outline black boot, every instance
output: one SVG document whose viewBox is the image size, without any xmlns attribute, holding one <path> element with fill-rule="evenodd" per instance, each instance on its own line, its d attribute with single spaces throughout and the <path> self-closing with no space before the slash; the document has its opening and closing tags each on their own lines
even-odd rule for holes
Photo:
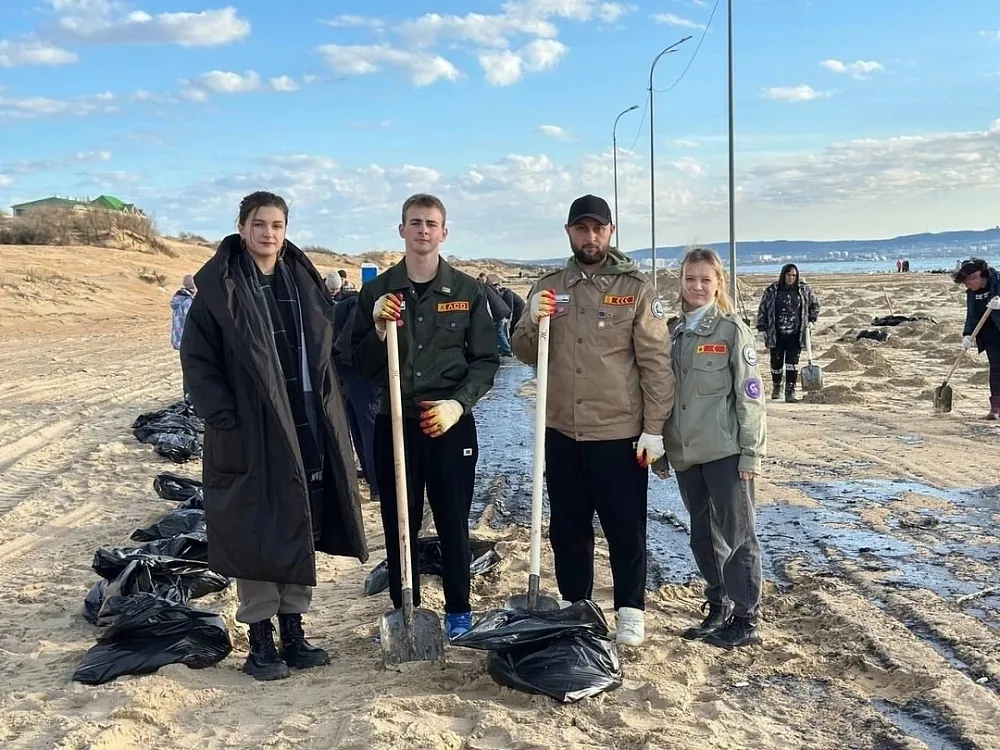
<svg viewBox="0 0 1000 750">
<path fill-rule="evenodd" d="M 785 399 L 786 403 L 795 403 L 800 400 L 796 397 L 797 371 L 788 371 L 786 374 Z"/>
<path fill-rule="evenodd" d="M 781 398 L 781 392 L 782 378 L 779 376 L 773 376 L 773 388 L 771 397 L 773 400 L 777 400 Z"/>
<path fill-rule="evenodd" d="M 732 607 L 723 604 L 711 602 L 705 602 L 700 609 L 704 613 L 707 607 L 708 613 L 700 625 L 689 628 L 682 633 L 682 637 L 688 640 L 694 640 L 701 639 L 716 632 L 725 625 Z"/>
<path fill-rule="evenodd" d="M 269 681 L 287 678 L 290 674 L 289 668 L 279 657 L 273 638 L 274 628 L 272 623 L 270 619 L 254 623 L 249 626 L 250 650 L 244 666 L 243 671 L 260 681 Z"/>
<path fill-rule="evenodd" d="M 282 657 L 288 666 L 298 669 L 306 669 L 330 664 L 330 657 L 324 649 L 313 646 L 306 640 L 303 629 L 301 614 L 278 614 L 282 648 Z"/>
<path fill-rule="evenodd" d="M 726 649 L 730 649 L 759 644 L 760 640 L 755 619 L 733 615 L 729 619 L 724 627 L 703 639 L 707 644 Z"/>
</svg>

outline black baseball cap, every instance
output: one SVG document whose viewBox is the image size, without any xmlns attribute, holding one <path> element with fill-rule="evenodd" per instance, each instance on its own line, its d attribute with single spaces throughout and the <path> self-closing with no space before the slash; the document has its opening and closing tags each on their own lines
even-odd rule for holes
<svg viewBox="0 0 1000 750">
<path fill-rule="evenodd" d="M 612 223 L 611 211 L 607 202 L 602 198 L 589 194 L 575 199 L 569 210 L 567 224 L 572 225 L 584 218 L 591 218 L 605 225 Z"/>
</svg>

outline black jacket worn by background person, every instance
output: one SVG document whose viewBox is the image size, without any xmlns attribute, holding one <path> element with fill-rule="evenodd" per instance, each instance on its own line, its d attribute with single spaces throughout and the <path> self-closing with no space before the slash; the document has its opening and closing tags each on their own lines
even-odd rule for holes
<svg viewBox="0 0 1000 750">
<path fill-rule="evenodd" d="M 511 309 L 503 299 L 500 294 L 491 283 L 483 283 L 479 285 L 484 291 L 494 323 L 498 323 L 511 316 Z"/>
<path fill-rule="evenodd" d="M 353 364 L 359 374 L 379 388 L 379 413 L 389 415 L 387 344 L 378 338 L 373 319 L 374 303 L 386 293 L 398 293 L 404 296 L 403 326 L 399 328 L 400 381 L 404 415 L 410 418 L 419 417 L 419 401 L 454 399 L 463 405 L 465 414 L 471 414 L 476 403 L 492 388 L 499 363 L 495 326 L 487 313 L 483 285 L 440 259 L 436 277 L 419 299 L 408 277 L 404 259 L 364 285 L 356 309 L 352 336 Z"/>
<path fill-rule="evenodd" d="M 255 291 L 237 268 L 244 250 L 239 235 L 229 235 L 195 277 L 199 292 L 189 313 L 181 346 L 181 360 L 195 410 L 205 421 L 203 460 L 204 505 L 208 530 L 209 567 L 221 574 L 242 579 L 314 586 L 316 582 L 315 551 L 367 561 L 368 555 L 350 436 L 337 377 L 331 359 L 333 338 L 329 296 L 315 267 L 297 247 L 287 242 L 282 261 L 288 267 L 299 293 L 310 379 L 321 412 L 325 454 L 325 495 L 318 538 L 315 542 L 305 473 L 289 399 L 277 357 L 272 331 L 254 299 Z"/>
<path fill-rule="evenodd" d="M 337 302 L 334 312 L 334 332 L 333 355 L 338 365 L 354 368 L 351 341 L 354 317 L 360 293 L 349 289 Z"/>
<path fill-rule="evenodd" d="M 524 299 L 510 288 L 501 288 L 500 293 L 504 301 L 511 310 L 511 327 L 515 327 L 523 314 L 526 304 Z"/>
<path fill-rule="evenodd" d="M 756 322 L 756 329 L 765 333 L 766 347 L 770 349 L 776 348 L 778 336 L 778 327 L 776 305 L 779 288 L 785 289 L 784 277 L 788 270 L 793 268 L 797 271 L 797 267 L 793 264 L 788 264 L 783 267 L 778 281 L 770 285 L 763 293 L 759 307 Z M 799 278 L 797 284 L 800 308 L 802 317 L 799 335 L 800 346 L 804 348 L 806 343 L 806 322 L 813 323 L 817 321 L 820 308 L 819 301 L 806 283 Z"/>
<path fill-rule="evenodd" d="M 987 272 L 987 285 L 978 292 L 967 290 L 967 312 L 963 333 L 964 337 L 971 335 L 985 310 L 988 300 L 995 296 L 1000 296 L 1000 272 L 990 266 Z M 976 345 L 979 352 L 983 352 L 987 344 L 1000 345 L 1000 311 L 993 311 L 987 321 L 976 341 Z"/>
</svg>

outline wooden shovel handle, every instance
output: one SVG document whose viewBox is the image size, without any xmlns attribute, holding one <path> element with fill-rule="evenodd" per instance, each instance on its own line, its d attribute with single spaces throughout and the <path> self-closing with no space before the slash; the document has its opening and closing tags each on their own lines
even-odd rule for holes
<svg viewBox="0 0 1000 750">
<path fill-rule="evenodd" d="M 409 521 L 403 420 L 401 392 L 397 321 L 391 320 L 386 322 L 386 339 L 388 354 L 390 405 L 396 493 L 397 527 L 399 541 L 402 589 L 406 591 L 412 589 L 411 551 Z"/>
<path fill-rule="evenodd" d="M 976 338 L 988 319 L 992 311 L 991 309 L 987 307 L 976 326 L 971 335 L 972 340 Z M 960 352 L 946 378 L 943 385 L 947 385 L 951 378 L 954 374 L 962 358 L 967 351 L 963 348 Z"/>
</svg>

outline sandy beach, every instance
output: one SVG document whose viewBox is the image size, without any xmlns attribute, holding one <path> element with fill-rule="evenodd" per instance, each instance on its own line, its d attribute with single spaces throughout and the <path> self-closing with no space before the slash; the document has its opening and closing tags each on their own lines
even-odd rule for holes
<svg viewBox="0 0 1000 750">
<path fill-rule="evenodd" d="M 384 556 L 377 506 L 364 503 L 372 559 L 367 565 L 323 556 L 308 633 L 334 653 L 334 664 L 270 684 L 256 683 L 240 671 L 247 646 L 245 631 L 235 626 L 235 587 L 193 603 L 221 614 L 230 625 L 235 652 L 216 667 L 196 671 L 177 665 L 96 687 L 75 684 L 71 675 L 97 633 L 81 616 L 82 600 L 97 577 L 89 565 L 98 547 L 125 546 L 131 531 L 160 517 L 172 506 L 154 494 L 152 480 L 162 470 L 200 478 L 199 461 L 175 466 L 132 438 L 133 418 L 177 400 L 181 381 L 178 355 L 169 347 L 170 295 L 211 253 L 204 247 L 171 242 L 169 255 L 105 247 L 0 247 L 0 714 L 0 747 L 12 750 L 204 750 L 250 748 L 497 750 L 616 747 L 623 750 L 954 749 L 1000 747 L 1000 594 L 981 592 L 1000 583 L 999 492 L 996 475 L 1000 427 L 984 420 L 988 393 L 984 356 L 967 359 L 954 378 L 954 412 L 935 416 L 932 395 L 959 352 L 965 295 L 945 274 L 807 277 L 823 304 L 814 347 L 827 387 L 798 404 L 768 401 L 769 453 L 758 489 L 760 537 L 768 557 L 761 646 L 730 653 L 680 639 L 676 633 L 698 620 L 702 593 L 681 533 L 665 531 L 653 560 L 658 585 L 647 596 L 647 645 L 620 651 L 625 679 L 622 688 L 570 706 L 500 688 L 490 679 L 483 654 L 451 647 L 445 665 L 420 664 L 385 671 L 373 636 L 378 616 L 390 606 L 387 595 L 363 596 L 364 577 Z M 488 498 L 528 487 L 510 472 L 530 477 L 530 446 L 495 440 L 483 452 L 475 536 L 495 541 L 503 564 L 473 581 L 473 607 L 481 614 L 525 587 L 529 537 L 523 525 L 502 522 Z M 499 391 L 484 401 L 480 433 L 503 430 L 505 421 L 531 425 L 531 371 L 505 364 L 503 378 L 520 396 L 508 399 Z M 886 294 L 895 313 L 933 319 L 891 327 L 884 343 L 855 338 L 877 316 L 889 315 Z M 598 599 L 614 626 L 606 546 L 597 551 Z M 672 492 L 654 477 L 653 521 L 665 519 Z M 360 259 L 314 257 L 323 272 L 345 266 L 357 282 Z M 751 314 L 770 278 L 746 276 Z M 424 579 L 426 606 L 441 608 L 440 581 Z M 554 592 L 551 555 L 545 544 L 543 588 Z"/>
</svg>

